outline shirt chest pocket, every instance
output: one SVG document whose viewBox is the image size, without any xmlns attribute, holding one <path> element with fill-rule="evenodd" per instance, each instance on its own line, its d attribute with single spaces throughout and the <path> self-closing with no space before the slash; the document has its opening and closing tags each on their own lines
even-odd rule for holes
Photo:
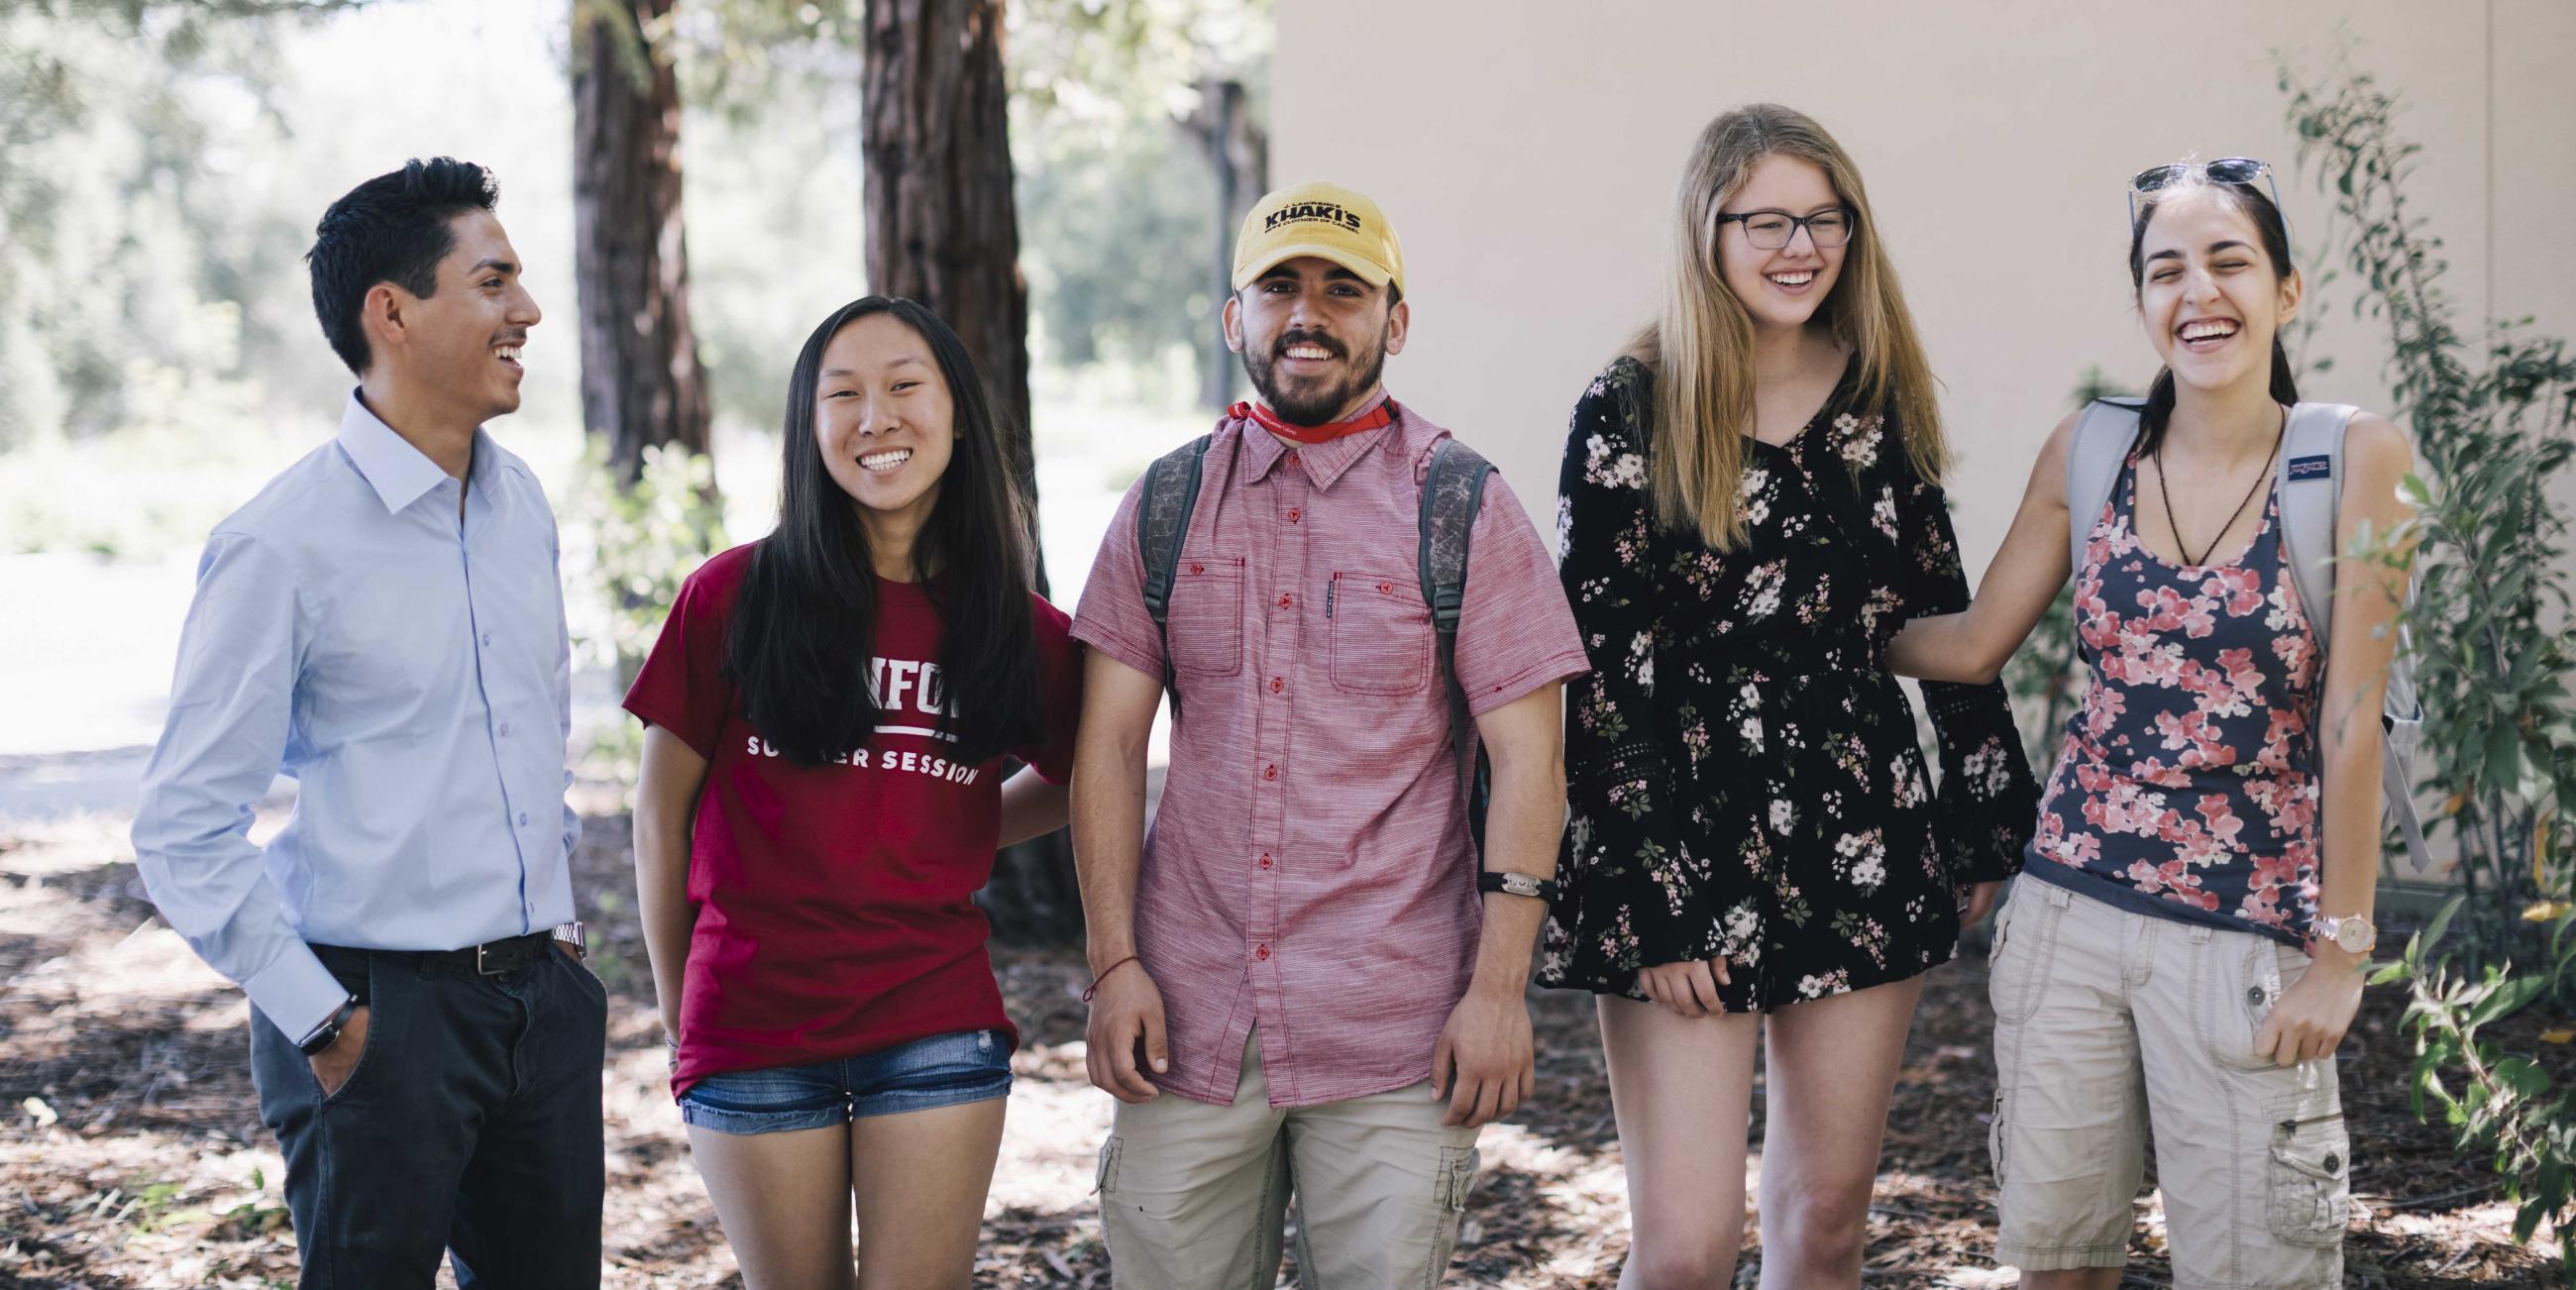
<svg viewBox="0 0 2576 1290">
<path fill-rule="evenodd" d="M 1429 611 L 1413 578 L 1337 570 L 1328 589 L 1326 611 L 1329 622 L 1330 676 L 1337 689 L 1362 694 L 1393 695 L 1417 693 L 1426 687 L 1430 673 L 1433 632 Z"/>
<path fill-rule="evenodd" d="M 1235 675 L 1242 669 L 1244 561 L 1241 556 L 1184 555 L 1175 571 L 1166 621 L 1167 645 L 1174 673 L 1207 677 Z"/>
</svg>

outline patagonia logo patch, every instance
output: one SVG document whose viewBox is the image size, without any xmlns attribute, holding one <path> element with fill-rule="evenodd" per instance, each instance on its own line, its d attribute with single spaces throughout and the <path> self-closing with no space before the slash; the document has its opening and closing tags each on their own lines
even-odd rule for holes
<svg viewBox="0 0 2576 1290">
<path fill-rule="evenodd" d="M 2332 462 L 2329 456 L 2315 455 L 2291 459 L 2287 464 L 2287 479 L 2294 481 L 2331 478 Z"/>
</svg>

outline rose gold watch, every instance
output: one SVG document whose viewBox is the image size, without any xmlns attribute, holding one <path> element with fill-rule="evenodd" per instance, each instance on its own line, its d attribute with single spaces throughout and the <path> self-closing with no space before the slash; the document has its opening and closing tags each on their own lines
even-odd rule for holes
<svg viewBox="0 0 2576 1290">
<path fill-rule="evenodd" d="M 2365 957 L 2374 949 L 2378 938 L 2378 930 L 2368 918 L 2360 915 L 2318 917 L 2313 924 L 2313 934 L 2316 940 L 2331 942 L 2348 954 Z"/>
</svg>

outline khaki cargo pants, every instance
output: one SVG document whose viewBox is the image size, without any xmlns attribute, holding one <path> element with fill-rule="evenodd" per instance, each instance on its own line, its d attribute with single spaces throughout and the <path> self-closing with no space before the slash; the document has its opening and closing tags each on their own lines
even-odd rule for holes
<svg viewBox="0 0 2576 1290">
<path fill-rule="evenodd" d="M 1271 1290 L 1280 1268 L 1285 1217 L 1293 1194 L 1301 1284 L 1311 1290 L 1378 1290 L 1436 1286 L 1448 1263 L 1477 1166 L 1476 1130 L 1441 1126 L 1447 1102 L 1432 1098 L 1428 1081 L 1394 1091 L 1315 1106 L 1281 1109 L 1268 1105 L 1256 1034 L 1247 1044 L 1232 1105 L 1217 1107 L 1166 1094 L 1149 1103 L 1120 1105 L 1099 1162 L 1098 1189 L 1114 1287 L 1124 1290 Z"/>
<path fill-rule="evenodd" d="M 1998 919 L 1990 972 L 1999 1089 L 1990 1146 L 2002 1211 L 1996 1262 L 2028 1271 L 2120 1266 L 2124 1261 L 2151 1126 L 2177 1287 L 2324 1287 L 2341 1285 L 2351 1156 L 2331 1058 L 2284 1068 L 2254 1057 L 2251 1044 L 2272 1003 L 2309 965 L 2302 951 L 2265 937 L 2132 913 L 2040 880 L 2023 878 Z"/>
</svg>

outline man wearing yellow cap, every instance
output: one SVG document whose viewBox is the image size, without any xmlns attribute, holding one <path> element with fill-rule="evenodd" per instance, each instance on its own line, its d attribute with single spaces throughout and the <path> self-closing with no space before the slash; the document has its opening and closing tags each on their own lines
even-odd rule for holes
<svg viewBox="0 0 2576 1290">
<path fill-rule="evenodd" d="M 1090 648 L 1072 802 L 1094 981 L 1087 1053 L 1092 1081 L 1121 1100 L 1098 1180 L 1115 1282 L 1148 1289 L 1270 1287 L 1292 1203 L 1307 1286 L 1429 1285 L 1446 1266 L 1475 1171 L 1477 1131 L 1530 1095 L 1532 1036 L 1522 994 L 1553 867 L 1564 799 L 1558 708 L 1562 683 L 1588 666 L 1548 552 L 1508 486 L 1380 382 L 1409 329 L 1400 244 L 1374 201 L 1338 186 L 1310 182 L 1268 194 L 1244 221 L 1223 324 L 1259 395 L 1131 488 L 1095 560 L 1073 631 Z M 1145 831 L 1145 744 L 1167 685 L 1174 699 L 1171 764 L 1151 835 Z M 1425 480 L 1481 483 L 1482 501 L 1459 512 L 1426 505 Z M 1492 762 L 1481 857 L 1470 823 L 1478 742 Z M 1176 490 L 1166 468 L 1195 472 Z M 1466 517 L 1436 531 L 1434 512 Z"/>
</svg>

